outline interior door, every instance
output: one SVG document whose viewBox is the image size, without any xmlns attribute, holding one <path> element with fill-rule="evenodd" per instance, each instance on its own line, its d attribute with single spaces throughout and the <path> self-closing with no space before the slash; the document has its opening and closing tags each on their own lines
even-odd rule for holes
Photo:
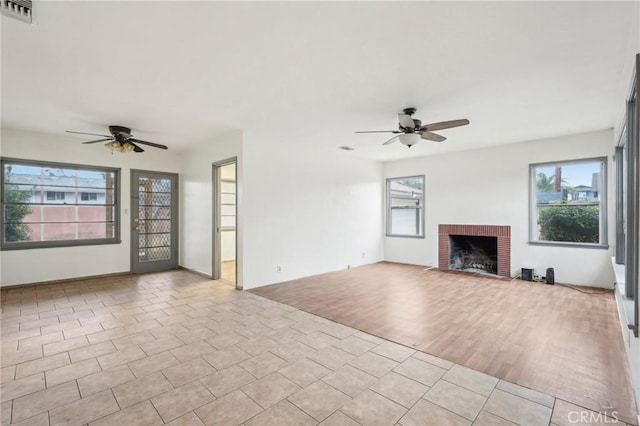
<svg viewBox="0 0 640 426">
<path fill-rule="evenodd" d="M 132 260 L 132 272 L 137 273 L 152 272 L 178 268 L 178 204 L 177 200 L 178 178 L 177 174 L 144 171 L 138 170 L 132 170 L 132 186 L 131 190 L 132 198 L 131 210 Z"/>
</svg>

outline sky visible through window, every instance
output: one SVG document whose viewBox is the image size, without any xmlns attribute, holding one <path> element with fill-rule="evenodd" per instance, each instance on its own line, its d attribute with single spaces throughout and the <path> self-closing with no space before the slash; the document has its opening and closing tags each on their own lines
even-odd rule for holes
<svg viewBox="0 0 640 426">
<path fill-rule="evenodd" d="M 595 161 L 593 162 L 584 163 L 562 164 L 562 175 L 563 185 L 574 187 L 581 185 L 592 187 L 592 177 L 594 173 L 600 173 L 600 161 Z M 535 170 L 537 176 L 540 173 L 544 173 L 547 177 L 554 176 L 555 172 L 555 165 L 550 165 L 546 166 L 538 166 Z"/>
<path fill-rule="evenodd" d="M 11 173 L 18 174 L 40 176 L 42 168 L 45 170 L 45 175 L 54 176 L 66 176 L 71 177 L 75 176 L 76 170 L 71 170 L 47 167 L 28 166 L 13 164 L 6 164 L 5 167 L 11 167 Z M 91 171 L 85 170 L 77 170 L 77 177 L 91 179 L 105 179 L 104 172 Z"/>
</svg>

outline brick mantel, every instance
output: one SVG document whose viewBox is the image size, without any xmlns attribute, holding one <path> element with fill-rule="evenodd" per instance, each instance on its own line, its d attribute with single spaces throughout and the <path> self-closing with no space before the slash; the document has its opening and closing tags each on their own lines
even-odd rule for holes
<svg viewBox="0 0 640 426">
<path fill-rule="evenodd" d="M 442 270 L 450 270 L 450 235 L 484 236 L 497 238 L 497 275 L 507 278 L 511 276 L 510 251 L 510 226 L 484 225 L 441 224 L 440 223 L 438 235 L 438 267 Z"/>
</svg>

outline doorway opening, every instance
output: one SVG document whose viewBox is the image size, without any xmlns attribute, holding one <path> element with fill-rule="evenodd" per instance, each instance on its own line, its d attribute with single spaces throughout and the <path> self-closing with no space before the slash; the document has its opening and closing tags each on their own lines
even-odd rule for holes
<svg viewBox="0 0 640 426">
<path fill-rule="evenodd" d="M 223 280 L 240 289 L 242 285 L 238 285 L 237 276 L 237 173 L 236 168 L 237 158 L 232 158 L 213 164 L 214 212 L 214 225 L 213 278 Z"/>
</svg>

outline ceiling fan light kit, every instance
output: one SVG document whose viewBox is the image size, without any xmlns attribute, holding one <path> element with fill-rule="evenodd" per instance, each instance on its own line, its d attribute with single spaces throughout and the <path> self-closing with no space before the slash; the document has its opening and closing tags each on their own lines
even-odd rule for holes
<svg viewBox="0 0 640 426">
<path fill-rule="evenodd" d="M 117 141 L 113 141 L 105 144 L 105 147 L 109 149 L 113 152 L 116 151 L 122 153 L 127 153 L 133 151 L 135 149 L 134 145 L 128 142 L 121 143 Z"/>
<path fill-rule="evenodd" d="M 416 133 L 404 133 L 406 134 L 402 134 L 398 137 L 401 143 L 405 145 L 410 148 L 413 144 L 414 145 L 420 141 L 420 134 Z"/>
<path fill-rule="evenodd" d="M 398 130 L 380 131 L 357 131 L 354 133 L 393 133 L 400 136 L 395 136 L 383 143 L 383 145 L 388 145 L 398 140 L 407 147 L 411 147 L 417 143 L 422 139 L 438 142 L 446 141 L 446 137 L 440 135 L 432 132 L 432 131 L 467 125 L 469 124 L 469 120 L 465 119 L 461 119 L 434 123 L 422 125 L 422 121 L 411 117 L 416 112 L 416 108 L 405 108 L 402 113 L 398 113 Z"/>
<path fill-rule="evenodd" d="M 168 147 L 164 145 L 141 140 L 133 137 L 129 128 L 121 126 L 109 126 L 110 135 L 106 135 L 72 131 L 67 131 L 67 133 L 71 133 L 96 136 L 102 137 L 102 139 L 84 142 L 82 144 L 90 144 L 108 141 L 104 146 L 112 150 L 112 152 L 116 151 L 122 153 L 134 152 L 139 153 L 144 152 L 144 150 L 136 144 L 140 144 L 162 149 L 168 149 Z"/>
</svg>

